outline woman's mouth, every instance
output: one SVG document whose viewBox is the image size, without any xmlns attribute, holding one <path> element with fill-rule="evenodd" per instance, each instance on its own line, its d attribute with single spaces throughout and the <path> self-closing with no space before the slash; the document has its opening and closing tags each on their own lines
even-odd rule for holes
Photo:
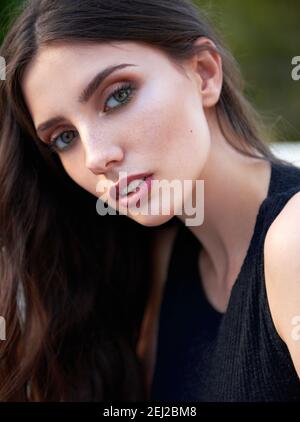
<svg viewBox="0 0 300 422">
<path fill-rule="evenodd" d="M 115 187 L 116 191 L 115 197 L 123 207 L 128 207 L 132 205 L 139 207 L 140 205 L 140 200 L 151 193 L 151 182 L 153 179 L 153 174 L 139 174 L 141 175 L 130 176 L 126 179 L 122 179 Z"/>
<path fill-rule="evenodd" d="M 119 197 L 131 196 L 133 193 L 138 192 L 138 189 L 141 184 L 146 180 L 147 176 L 143 177 L 145 178 L 140 179 L 136 179 L 130 182 L 127 187 L 124 188 L 120 193 Z"/>
</svg>

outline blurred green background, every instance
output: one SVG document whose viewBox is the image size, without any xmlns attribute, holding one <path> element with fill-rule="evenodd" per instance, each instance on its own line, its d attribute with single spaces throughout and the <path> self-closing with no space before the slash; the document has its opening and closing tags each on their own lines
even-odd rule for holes
<svg viewBox="0 0 300 422">
<path fill-rule="evenodd" d="M 292 66 L 291 61 L 294 56 L 300 56 L 300 0 L 194 0 L 194 3 L 207 12 L 210 19 L 229 47 L 240 64 L 246 83 L 246 93 L 256 108 L 262 115 L 267 125 L 267 135 L 271 140 L 288 141 L 300 141 L 300 81 L 293 81 L 291 76 Z M 0 43 L 1 43 L 11 15 L 16 5 L 23 0 L 0 0 Z"/>
</svg>

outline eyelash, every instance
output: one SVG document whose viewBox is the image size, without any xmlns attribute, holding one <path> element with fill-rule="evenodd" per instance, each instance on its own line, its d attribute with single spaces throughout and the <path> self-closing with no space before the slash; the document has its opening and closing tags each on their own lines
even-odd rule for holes
<svg viewBox="0 0 300 422">
<path fill-rule="evenodd" d="M 110 98 L 119 93 L 123 91 L 130 91 L 124 101 L 119 104 L 121 105 L 111 108 L 111 110 L 106 112 L 106 114 L 111 112 L 116 109 L 118 109 L 126 104 L 130 102 L 133 97 L 134 93 L 136 89 L 131 82 L 125 82 L 127 83 L 122 83 L 118 86 L 116 87 L 114 91 L 110 94 L 105 102 L 105 106 Z M 64 131 L 50 141 L 48 145 L 47 145 L 50 150 L 51 151 L 56 153 L 58 152 L 62 152 L 68 149 L 72 146 L 72 144 L 73 140 L 69 145 L 62 149 L 58 148 L 55 144 L 56 142 L 63 134 L 71 132 L 76 133 L 76 131 L 72 130 L 68 131 Z"/>
</svg>

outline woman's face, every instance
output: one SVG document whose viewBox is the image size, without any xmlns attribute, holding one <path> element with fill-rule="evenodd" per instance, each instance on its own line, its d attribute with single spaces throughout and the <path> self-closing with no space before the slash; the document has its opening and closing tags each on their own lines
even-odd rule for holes
<svg viewBox="0 0 300 422">
<path fill-rule="evenodd" d="M 152 175 L 152 180 L 178 181 L 183 184 L 184 179 L 194 181 L 199 179 L 210 150 L 210 132 L 202 100 L 201 89 L 201 77 L 184 62 L 185 72 L 171 61 L 160 50 L 144 44 L 129 42 L 118 43 L 80 44 L 58 44 L 42 49 L 26 69 L 22 82 L 24 97 L 32 117 L 39 139 L 46 143 L 55 140 L 53 145 L 66 172 L 81 187 L 104 201 L 110 199 L 109 205 L 126 212 L 114 197 L 115 203 L 109 196 L 109 188 L 117 183 L 121 172 L 129 176 L 143 173 Z M 172 218 L 179 204 L 174 202 L 184 201 L 191 192 L 185 192 L 185 197 L 172 199 L 169 215 L 137 215 L 127 210 L 127 216 L 142 224 L 149 226 L 160 225 Z M 108 75 L 100 84 L 94 84 L 94 89 L 85 89 L 94 78 L 105 69 L 120 65 L 124 65 Z M 160 200 L 159 189 L 152 188 L 147 207 Z M 99 193 L 99 183 L 105 182 L 106 190 Z M 60 117 L 50 125 L 42 126 L 47 120 Z"/>
</svg>

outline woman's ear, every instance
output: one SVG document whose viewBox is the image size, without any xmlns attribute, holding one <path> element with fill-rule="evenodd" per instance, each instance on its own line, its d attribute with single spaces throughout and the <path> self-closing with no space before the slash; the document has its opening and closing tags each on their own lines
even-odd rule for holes
<svg viewBox="0 0 300 422">
<path fill-rule="evenodd" d="M 190 59 L 189 59 L 187 63 L 189 70 L 193 75 L 199 89 L 199 93 L 201 94 L 203 107 L 208 108 L 213 107 L 219 100 L 222 88 L 223 81 L 222 60 L 220 55 L 216 50 L 216 45 L 209 39 L 204 37 L 200 37 L 194 42 L 195 45 L 203 48 Z"/>
</svg>

